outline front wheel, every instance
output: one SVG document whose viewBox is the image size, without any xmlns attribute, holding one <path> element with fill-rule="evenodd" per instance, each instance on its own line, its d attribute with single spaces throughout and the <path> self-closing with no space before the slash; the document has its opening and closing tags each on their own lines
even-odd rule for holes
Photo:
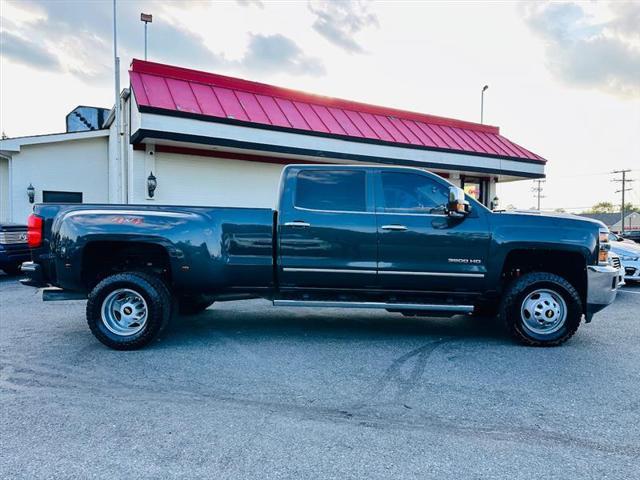
<svg viewBox="0 0 640 480">
<path fill-rule="evenodd" d="M 522 344 L 533 346 L 556 346 L 565 342 L 574 335 L 580 324 L 582 317 L 582 305 L 580 297 L 575 288 L 565 279 L 557 275 L 544 272 L 534 272 L 519 277 L 509 286 L 501 302 L 499 315 L 511 335 Z"/>
<path fill-rule="evenodd" d="M 86 311 L 88 325 L 96 338 L 105 345 L 116 350 L 131 350 L 143 347 L 149 343 L 161 333 L 169 322 L 172 309 L 171 296 L 165 284 L 155 276 L 139 272 L 126 272 L 112 275 L 102 280 L 89 294 Z"/>
</svg>

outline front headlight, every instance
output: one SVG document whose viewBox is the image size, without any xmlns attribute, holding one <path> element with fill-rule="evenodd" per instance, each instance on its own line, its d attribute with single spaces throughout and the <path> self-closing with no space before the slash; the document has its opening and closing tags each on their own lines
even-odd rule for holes
<svg viewBox="0 0 640 480">
<path fill-rule="evenodd" d="M 623 261 L 636 261 L 640 260 L 640 257 L 635 256 L 621 255 L 620 258 Z"/>
<path fill-rule="evenodd" d="M 600 228 L 599 233 L 599 244 L 598 261 L 600 265 L 604 265 L 608 264 L 608 254 L 610 249 L 609 236 L 609 232 L 607 228 Z"/>
</svg>

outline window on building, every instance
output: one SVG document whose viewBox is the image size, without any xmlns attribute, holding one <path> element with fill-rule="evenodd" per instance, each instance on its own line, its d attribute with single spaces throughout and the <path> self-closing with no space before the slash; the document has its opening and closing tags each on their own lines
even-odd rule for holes
<svg viewBox="0 0 640 480">
<path fill-rule="evenodd" d="M 388 211 L 427 213 L 444 213 L 448 199 L 448 190 L 442 185 L 425 176 L 411 173 L 391 172 L 385 172 L 381 174 L 383 193 L 383 208 Z"/>
<path fill-rule="evenodd" d="M 319 210 L 344 211 L 366 211 L 365 171 L 343 170 L 306 170 L 299 173 L 297 177 L 296 196 L 295 203 L 297 207 Z"/>
<path fill-rule="evenodd" d="M 475 177 L 468 177 L 466 176 L 462 178 L 462 187 L 466 194 L 472 197 L 482 203 L 486 205 L 488 200 L 485 198 L 487 187 L 487 183 L 486 179 Z"/>
<path fill-rule="evenodd" d="M 43 191 L 43 203 L 83 203 L 83 192 L 73 192 L 51 191 Z"/>
</svg>

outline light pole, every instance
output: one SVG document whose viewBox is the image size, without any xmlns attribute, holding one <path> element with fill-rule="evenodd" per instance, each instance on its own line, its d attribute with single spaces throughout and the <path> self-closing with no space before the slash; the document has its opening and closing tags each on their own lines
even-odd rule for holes
<svg viewBox="0 0 640 480">
<path fill-rule="evenodd" d="M 140 20 L 145 23 L 144 24 L 144 56 L 145 62 L 147 59 L 147 27 L 148 23 L 152 23 L 152 14 L 148 14 L 142 13 L 140 15 Z"/>
<path fill-rule="evenodd" d="M 481 124 L 483 123 L 483 119 L 484 103 L 484 95 L 485 91 L 489 88 L 488 85 L 484 85 L 481 91 Z"/>
<path fill-rule="evenodd" d="M 120 60 L 118 55 L 117 42 L 117 9 L 116 0 L 113 0 L 113 42 L 114 64 L 114 76 L 115 100 L 114 105 L 116 129 L 116 145 L 115 162 L 119 167 L 119 174 L 120 176 L 117 189 L 118 198 L 121 203 L 126 203 L 125 198 L 124 179 L 125 173 L 124 156 L 122 155 L 121 122 L 120 86 Z"/>
</svg>

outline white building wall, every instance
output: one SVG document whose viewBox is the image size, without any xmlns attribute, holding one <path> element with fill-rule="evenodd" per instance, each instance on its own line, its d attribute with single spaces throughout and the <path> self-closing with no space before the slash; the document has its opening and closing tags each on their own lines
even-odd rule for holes
<svg viewBox="0 0 640 480">
<path fill-rule="evenodd" d="M 8 222 L 10 217 L 9 196 L 9 158 L 0 157 L 0 222 Z"/>
<path fill-rule="evenodd" d="M 30 183 L 35 187 L 35 202 L 42 202 L 42 190 L 57 191 L 82 192 L 84 203 L 107 203 L 109 199 L 108 164 L 108 145 L 107 136 L 47 144 L 23 145 L 18 153 L 12 154 L 12 169 L 10 194 L 12 198 L 11 222 L 25 222 L 33 206 L 29 204 L 26 190 Z"/>
<path fill-rule="evenodd" d="M 145 151 L 131 149 L 129 153 L 129 169 L 130 173 L 129 184 L 129 202 L 133 204 L 154 203 L 153 201 L 148 202 L 146 185 L 148 176 L 152 170 L 157 177 L 155 166 L 151 165 L 149 166 L 145 156 Z M 169 177 L 165 177 L 165 181 L 169 181 Z"/>
<path fill-rule="evenodd" d="M 133 151 L 133 164 L 134 176 L 132 180 L 134 197 L 131 203 L 145 203 L 217 206 L 259 207 L 274 208 L 277 200 L 280 177 L 284 165 L 269 163 L 253 162 L 159 152 L 155 152 L 155 167 L 154 174 L 157 178 L 158 186 L 153 200 L 147 199 L 146 180 L 149 174 L 150 161 L 145 161 L 145 151 Z"/>
<path fill-rule="evenodd" d="M 121 167 L 117 153 L 117 138 L 115 122 L 113 122 L 109 129 L 109 135 L 107 141 L 107 152 L 108 164 L 107 168 L 108 180 L 108 191 L 109 203 L 121 203 L 122 193 L 122 184 L 120 168 Z"/>
</svg>

